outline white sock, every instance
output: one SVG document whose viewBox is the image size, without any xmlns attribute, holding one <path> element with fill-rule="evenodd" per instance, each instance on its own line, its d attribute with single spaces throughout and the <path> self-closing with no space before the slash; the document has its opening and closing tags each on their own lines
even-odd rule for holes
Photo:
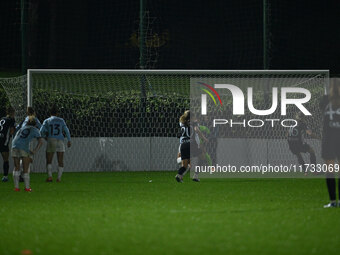
<svg viewBox="0 0 340 255">
<path fill-rule="evenodd" d="M 13 171 L 13 177 L 15 188 L 17 188 L 18 190 L 19 186 L 19 180 L 21 172 L 19 171 L 15 171 L 15 168 Z"/>
<path fill-rule="evenodd" d="M 180 164 L 182 160 L 181 161 L 181 157 L 178 157 L 177 159 L 177 163 Z"/>
<path fill-rule="evenodd" d="M 52 166 L 53 165 L 49 164 L 47 166 L 48 177 L 51 177 L 52 179 Z"/>
<path fill-rule="evenodd" d="M 24 173 L 23 176 L 24 181 L 26 189 L 29 189 L 30 187 L 30 177 L 29 173 Z"/>
<path fill-rule="evenodd" d="M 64 168 L 62 167 L 58 167 L 58 178 L 60 181 L 63 173 Z"/>
<path fill-rule="evenodd" d="M 20 176 L 23 176 L 23 163 L 21 159 L 20 162 Z"/>
</svg>

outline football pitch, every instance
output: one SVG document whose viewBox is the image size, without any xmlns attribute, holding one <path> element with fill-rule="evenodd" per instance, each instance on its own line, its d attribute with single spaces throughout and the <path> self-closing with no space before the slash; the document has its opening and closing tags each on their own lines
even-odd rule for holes
<svg viewBox="0 0 340 255">
<path fill-rule="evenodd" d="M 174 172 L 116 172 L 114 173 L 65 173 L 62 183 L 45 183 L 45 174 L 31 174 L 32 193 L 14 192 L 12 179 L 7 183 L 0 183 L 1 198 L 0 243 L 0 254 L 162 254 L 337 254 L 340 247 L 340 209 L 322 209 L 323 204 L 329 202 L 324 179 L 204 179 L 199 183 L 193 183 L 187 175 L 183 184 L 175 183 Z"/>
</svg>

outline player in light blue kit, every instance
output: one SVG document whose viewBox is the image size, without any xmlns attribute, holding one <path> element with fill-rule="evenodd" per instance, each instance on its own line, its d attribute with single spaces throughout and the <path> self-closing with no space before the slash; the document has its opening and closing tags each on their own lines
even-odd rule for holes
<svg viewBox="0 0 340 255">
<path fill-rule="evenodd" d="M 19 178 L 21 173 L 20 170 L 20 159 L 23 163 L 23 168 L 24 176 L 23 176 L 25 184 L 25 191 L 31 192 L 30 183 L 30 179 L 28 169 L 29 169 L 29 165 L 32 161 L 30 155 L 34 155 L 38 151 L 42 144 L 43 140 L 40 133 L 38 129 L 34 127 L 36 123 L 33 117 L 30 117 L 26 125 L 19 129 L 14 138 L 12 144 L 12 155 L 14 163 L 13 180 L 14 178 L 15 191 L 20 191 L 19 186 Z M 32 139 L 38 138 L 38 143 L 34 150 L 32 151 L 29 150 L 29 145 Z"/>
<path fill-rule="evenodd" d="M 48 177 L 46 182 L 52 182 L 52 162 L 55 151 L 57 153 L 58 167 L 58 175 L 57 182 L 60 182 L 62 175 L 64 167 L 64 163 L 63 161 L 65 149 L 64 140 L 64 132 L 68 141 L 67 146 L 71 148 L 71 141 L 70 132 L 63 118 L 58 117 L 58 110 L 56 106 L 52 106 L 50 110 L 51 117 L 50 117 L 44 121 L 40 131 L 43 137 L 47 138 L 46 161 Z"/>
<path fill-rule="evenodd" d="M 36 124 L 35 123 L 35 127 L 39 129 L 40 131 L 41 125 L 41 124 L 39 120 L 36 116 L 35 109 L 34 111 L 33 107 L 27 107 L 27 116 L 25 118 L 16 128 L 17 131 L 21 128 L 27 125 L 27 123 L 30 117 L 32 117 L 34 120 Z"/>
<path fill-rule="evenodd" d="M 40 130 L 41 126 L 41 124 L 39 120 L 36 116 L 35 110 L 31 106 L 27 107 L 27 111 L 26 112 L 27 116 L 25 118 L 20 124 L 16 126 L 16 132 L 22 128 L 23 127 L 27 125 L 27 121 L 28 122 L 30 117 L 33 118 L 36 124 L 35 125 L 36 128 Z M 23 169 L 22 162 L 20 162 L 21 175 L 20 176 L 20 182 L 24 182 L 23 175 Z M 31 154 L 30 156 L 32 160 L 30 161 L 33 161 L 33 157 Z M 29 167 L 28 172 L 30 172 L 30 168 Z"/>
</svg>

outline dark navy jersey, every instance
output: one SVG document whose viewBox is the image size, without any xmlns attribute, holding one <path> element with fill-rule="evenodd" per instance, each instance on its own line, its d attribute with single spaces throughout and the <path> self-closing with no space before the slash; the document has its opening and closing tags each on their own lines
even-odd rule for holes
<svg viewBox="0 0 340 255">
<path fill-rule="evenodd" d="M 181 130 L 180 143 L 181 144 L 186 142 L 190 142 L 190 140 L 193 136 L 194 140 L 194 141 L 198 146 L 198 148 L 200 144 L 200 140 L 198 135 L 195 131 L 194 133 L 194 129 L 191 125 L 189 126 L 185 125 L 182 123 L 180 123 Z"/>
<path fill-rule="evenodd" d="M 288 132 L 288 141 L 291 142 L 298 142 L 303 143 L 305 134 L 306 134 L 306 130 L 308 130 L 307 124 L 306 123 L 302 121 L 298 121 L 298 125 L 294 127 L 290 127 L 290 128 Z"/>
<path fill-rule="evenodd" d="M 0 119 L 0 143 L 6 146 L 8 145 L 10 138 L 10 129 L 15 127 L 15 121 L 13 118 L 9 117 L 4 117 Z"/>
<path fill-rule="evenodd" d="M 192 132 L 191 128 L 189 127 L 191 126 L 188 126 L 180 122 L 180 124 L 179 122 L 181 130 L 180 139 L 180 144 L 187 142 L 190 142 L 190 135 Z"/>
<path fill-rule="evenodd" d="M 329 100 L 328 96 L 325 96 L 322 100 L 321 104 L 320 104 L 322 112 L 323 112 L 323 137 L 330 137 L 331 140 L 331 138 L 340 137 L 340 107 L 336 107 L 332 105 L 332 104 Z"/>
</svg>

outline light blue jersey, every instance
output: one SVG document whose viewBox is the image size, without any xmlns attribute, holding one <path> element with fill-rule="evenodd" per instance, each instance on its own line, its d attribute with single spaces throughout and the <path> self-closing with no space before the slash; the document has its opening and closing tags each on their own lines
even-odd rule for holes
<svg viewBox="0 0 340 255">
<path fill-rule="evenodd" d="M 26 116 L 25 120 L 22 122 L 16 127 L 16 131 L 17 131 L 21 128 L 27 125 L 27 124 L 29 120 L 29 116 Z M 36 123 L 35 127 L 39 129 L 40 131 L 41 125 L 42 127 L 41 123 L 37 117 L 34 117 L 34 119 Z"/>
<path fill-rule="evenodd" d="M 23 126 L 16 134 L 13 140 L 12 144 L 12 148 L 20 149 L 25 151 L 29 153 L 29 144 L 32 139 L 41 137 L 40 131 L 35 127 L 31 126 Z"/>
<path fill-rule="evenodd" d="M 45 120 L 40 130 L 41 133 L 43 137 L 52 138 L 54 138 L 60 140 L 64 140 L 64 136 L 63 132 L 65 132 L 68 141 L 71 141 L 70 132 L 63 118 L 52 116 L 51 117 Z"/>
</svg>

